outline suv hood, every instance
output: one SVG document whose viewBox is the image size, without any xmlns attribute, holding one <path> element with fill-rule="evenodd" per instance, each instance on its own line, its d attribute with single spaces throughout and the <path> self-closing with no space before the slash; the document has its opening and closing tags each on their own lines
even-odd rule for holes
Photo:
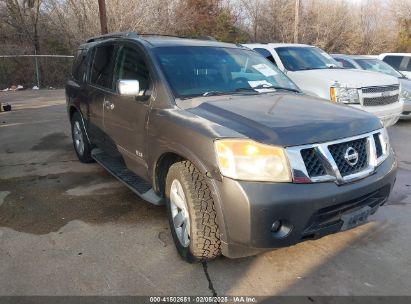
<svg viewBox="0 0 411 304">
<path fill-rule="evenodd" d="M 187 100 L 178 100 L 176 105 L 196 115 L 257 141 L 273 145 L 292 146 L 329 141 L 366 133 L 382 127 L 379 119 L 373 115 L 344 105 L 339 105 L 317 98 L 302 94 L 284 93 L 269 93 L 260 95 L 222 96 L 204 97 Z"/>
<path fill-rule="evenodd" d="M 304 77 L 306 79 L 313 79 L 313 78 L 327 82 L 331 85 L 337 82 L 345 86 L 345 85 L 352 88 L 360 88 L 374 86 L 385 86 L 389 85 L 398 84 L 398 79 L 392 76 L 374 72 L 362 70 L 340 69 L 316 69 L 314 70 L 292 71 L 287 72 L 287 75 L 293 79 L 293 76 L 300 78 Z"/>
</svg>

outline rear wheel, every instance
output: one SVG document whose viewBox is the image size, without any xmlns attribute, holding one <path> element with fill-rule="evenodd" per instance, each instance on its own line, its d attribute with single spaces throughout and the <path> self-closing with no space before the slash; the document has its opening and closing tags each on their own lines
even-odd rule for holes
<svg viewBox="0 0 411 304">
<path fill-rule="evenodd" d="M 182 258 L 189 262 L 201 261 L 215 258 L 221 254 L 221 249 L 217 219 L 215 208 L 211 193 L 204 176 L 197 170 L 191 162 L 187 161 L 182 161 L 172 165 L 169 170 L 166 180 L 166 189 L 167 209 L 171 231 L 176 247 Z"/>
<path fill-rule="evenodd" d="M 73 145 L 79 160 L 84 163 L 90 163 L 94 161 L 91 155 L 91 147 L 88 141 L 82 119 L 79 113 L 75 112 L 72 117 L 71 123 L 72 135 Z"/>
</svg>

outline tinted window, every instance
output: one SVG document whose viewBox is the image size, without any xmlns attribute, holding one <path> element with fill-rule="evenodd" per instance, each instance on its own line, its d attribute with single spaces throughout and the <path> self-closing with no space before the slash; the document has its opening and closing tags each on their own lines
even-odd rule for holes
<svg viewBox="0 0 411 304">
<path fill-rule="evenodd" d="M 140 89 L 144 90 L 148 89 L 149 85 L 149 74 L 148 69 L 144 60 L 141 53 L 134 49 L 129 47 L 123 47 L 120 51 L 118 58 L 116 70 L 115 75 L 115 81 L 120 80 L 138 80 L 140 84 Z"/>
<path fill-rule="evenodd" d="M 408 60 L 408 65 L 407 63 L 405 69 L 402 70 L 407 71 L 411 71 L 411 56 L 407 58 Z"/>
<path fill-rule="evenodd" d="M 340 68 L 338 64 L 330 55 L 318 48 L 314 47 L 280 47 L 276 49 L 277 53 L 286 69 L 291 71 L 306 70 L 317 69 Z"/>
<path fill-rule="evenodd" d="M 88 63 L 87 56 L 87 50 L 78 50 L 76 56 L 73 66 L 72 74 L 74 79 L 78 81 L 83 82 L 85 79 L 87 68 L 87 61 Z"/>
<path fill-rule="evenodd" d="M 256 48 L 253 50 L 259 53 L 270 61 L 276 65 L 277 65 L 270 51 L 266 49 L 262 48 Z"/>
<path fill-rule="evenodd" d="M 241 92 L 262 93 L 276 90 L 273 88 L 268 89 L 260 87 L 268 87 L 272 86 L 290 88 L 288 89 L 298 90 L 291 80 L 280 71 L 272 64 L 259 55 L 250 50 L 232 48 L 210 47 L 158 47 L 153 50 L 167 79 L 176 96 L 181 97 L 201 96 L 206 93 L 214 92 L 223 93 L 232 93 L 240 90 Z"/>
<path fill-rule="evenodd" d="M 356 62 L 360 65 L 362 69 L 372 71 L 379 72 L 393 76 L 398 77 L 402 77 L 402 75 L 391 66 L 388 64 L 378 59 L 355 59 Z"/>
<path fill-rule="evenodd" d="M 401 62 L 404 57 L 402 56 L 388 56 L 384 57 L 383 61 L 387 63 L 397 70 L 401 70 L 400 69 Z"/>
<path fill-rule="evenodd" d="M 104 45 L 102 46 L 97 46 L 95 50 L 93 61 L 91 68 L 90 83 L 98 85 L 107 88 L 112 89 L 112 76 L 113 62 L 115 51 L 115 45 Z"/>
<path fill-rule="evenodd" d="M 345 68 L 351 69 L 355 69 L 356 68 L 353 64 L 346 60 L 341 58 L 334 58 L 337 62 L 341 63 L 341 65 Z"/>
</svg>

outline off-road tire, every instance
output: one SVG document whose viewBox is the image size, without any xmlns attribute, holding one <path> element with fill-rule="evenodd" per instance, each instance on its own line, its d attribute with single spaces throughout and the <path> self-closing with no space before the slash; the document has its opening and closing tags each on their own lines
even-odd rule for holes
<svg viewBox="0 0 411 304">
<path fill-rule="evenodd" d="M 213 259 L 221 255 L 221 246 L 217 216 L 213 199 L 205 178 L 190 161 L 182 161 L 173 164 L 169 169 L 166 180 L 166 186 L 165 190 L 166 194 L 167 211 L 172 235 L 174 242 L 179 253 L 183 259 L 191 263 Z M 170 189 L 172 182 L 176 179 L 181 183 L 186 199 L 190 221 L 190 244 L 185 248 L 179 241 L 174 228 L 170 204 Z"/>
<path fill-rule="evenodd" d="M 74 149 L 79 160 L 83 163 L 90 163 L 94 162 L 94 160 L 91 156 L 91 152 L 92 148 L 87 138 L 84 125 L 80 115 L 78 112 L 75 112 L 72 117 L 71 122 L 71 129 L 73 145 Z M 75 143 L 74 134 L 74 130 L 76 122 L 78 122 L 81 131 L 84 144 L 84 150 L 82 154 L 78 151 L 77 151 Z"/>
</svg>

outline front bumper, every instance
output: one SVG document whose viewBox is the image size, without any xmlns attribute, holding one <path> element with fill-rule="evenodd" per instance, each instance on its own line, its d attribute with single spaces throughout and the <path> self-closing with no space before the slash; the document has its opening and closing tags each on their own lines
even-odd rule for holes
<svg viewBox="0 0 411 304">
<path fill-rule="evenodd" d="M 310 239 L 314 239 L 340 231 L 343 224 L 341 217 L 342 213 L 350 212 L 367 205 L 371 206 L 374 211 L 387 200 L 396 179 L 396 162 L 393 153 L 379 166 L 373 175 L 350 184 L 338 185 L 332 182 L 307 184 L 246 182 L 225 178 L 216 184 L 223 216 L 224 233 L 221 237 L 223 255 L 233 258 L 248 256 L 270 249 L 288 246 Z M 271 233 L 272 224 L 277 220 L 281 220 L 285 227 L 290 229 L 288 233 Z"/>
<path fill-rule="evenodd" d="M 389 127 L 394 125 L 399 120 L 400 116 L 403 111 L 403 103 L 401 100 L 400 102 L 396 102 L 388 105 L 380 106 L 370 106 L 354 105 L 350 105 L 353 107 L 373 114 L 378 117 L 381 121 L 384 127 Z"/>
</svg>

